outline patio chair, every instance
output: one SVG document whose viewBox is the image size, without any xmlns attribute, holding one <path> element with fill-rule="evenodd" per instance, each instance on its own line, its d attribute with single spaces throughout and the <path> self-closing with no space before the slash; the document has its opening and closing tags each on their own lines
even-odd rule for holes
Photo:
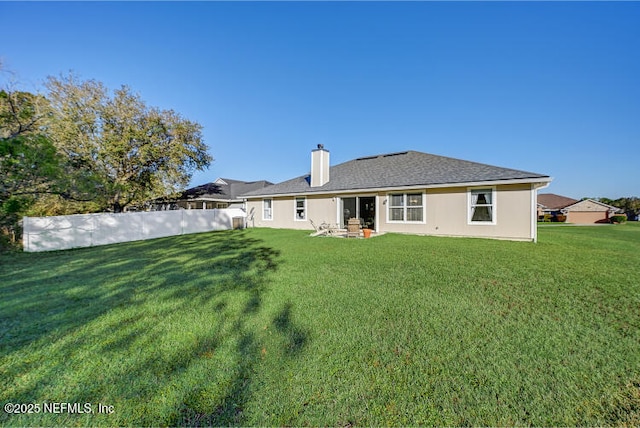
<svg viewBox="0 0 640 428">
<path fill-rule="evenodd" d="M 322 223 L 320 226 L 321 229 L 327 230 L 327 234 L 330 236 L 337 236 L 341 234 L 341 230 L 339 226 L 338 225 L 334 225 L 327 223 Z"/>
<path fill-rule="evenodd" d="M 315 231 L 309 236 L 323 236 L 328 234 L 329 233 L 327 228 L 323 227 L 324 223 L 319 225 L 317 225 L 311 220 L 309 220 L 310 224 L 311 224 Z"/>
<path fill-rule="evenodd" d="M 309 220 L 311 224 L 314 228 L 315 232 L 310 235 L 313 236 L 331 236 L 339 232 L 339 228 L 333 227 L 329 224 L 324 222 L 319 225 L 317 225 L 311 220 Z"/>
</svg>

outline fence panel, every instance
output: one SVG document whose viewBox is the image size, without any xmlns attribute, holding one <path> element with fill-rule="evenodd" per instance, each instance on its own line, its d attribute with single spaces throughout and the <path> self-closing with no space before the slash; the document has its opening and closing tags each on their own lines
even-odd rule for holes
<svg viewBox="0 0 640 428">
<path fill-rule="evenodd" d="M 110 244 L 144 239 L 142 232 L 142 217 L 137 213 L 126 213 L 126 215 L 111 213 L 103 213 L 99 215 L 93 215 L 93 228 L 91 246 L 105 245 Z"/>
<path fill-rule="evenodd" d="M 24 217 L 23 222 L 23 243 L 24 251 L 31 252 L 48 251 L 102 245 L 209 231 L 233 229 L 233 219 L 246 216 L 243 210 L 237 209 L 187 210 L 124 213 L 107 213 L 46 217 Z"/>
<path fill-rule="evenodd" d="M 144 237 L 143 239 L 151 239 L 163 237 L 179 235 L 183 233 L 182 214 L 183 209 L 176 211 L 155 211 L 153 216 L 144 216 L 144 221 L 142 229 Z M 138 213 L 142 215 L 147 213 Z M 180 215 L 176 215 L 178 212 Z"/>
</svg>

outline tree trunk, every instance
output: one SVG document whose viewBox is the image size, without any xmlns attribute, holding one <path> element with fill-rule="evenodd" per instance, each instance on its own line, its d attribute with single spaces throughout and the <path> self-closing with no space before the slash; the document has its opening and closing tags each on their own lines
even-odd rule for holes
<svg viewBox="0 0 640 428">
<path fill-rule="evenodd" d="M 117 213 L 121 213 L 123 209 L 123 208 L 120 202 L 120 192 L 117 192 L 114 197 L 113 203 L 112 206 L 113 212 Z"/>
</svg>

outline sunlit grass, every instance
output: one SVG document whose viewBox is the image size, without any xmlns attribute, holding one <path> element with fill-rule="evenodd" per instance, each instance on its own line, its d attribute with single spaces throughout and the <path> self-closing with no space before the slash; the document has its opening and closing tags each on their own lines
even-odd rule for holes
<svg viewBox="0 0 640 428">
<path fill-rule="evenodd" d="M 486 240 L 387 235 L 367 240 L 309 238 L 305 232 L 263 229 L 209 233 L 87 249 L 37 254 L 11 254 L 0 257 L 0 383 L 0 403 L 92 402 L 94 414 L 0 415 L 1 425 L 625 425 L 640 424 L 640 226 L 633 224 L 599 227 L 540 227 L 538 244 Z M 98 403 L 113 406 L 113 414 L 97 414 Z"/>
</svg>

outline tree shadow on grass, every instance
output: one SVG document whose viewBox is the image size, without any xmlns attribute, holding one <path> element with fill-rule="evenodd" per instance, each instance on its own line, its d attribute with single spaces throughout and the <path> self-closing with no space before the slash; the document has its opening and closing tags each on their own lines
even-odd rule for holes
<svg viewBox="0 0 640 428">
<path fill-rule="evenodd" d="M 291 357 L 300 353 L 306 344 L 308 339 L 308 334 L 302 329 L 293 323 L 291 317 L 292 304 L 288 301 L 283 308 L 274 319 L 273 323 L 277 331 L 283 335 L 285 339 L 285 353 Z"/>
<path fill-rule="evenodd" d="M 260 352 L 248 322 L 260 312 L 263 294 L 270 281 L 270 274 L 278 268 L 280 252 L 245 231 L 228 231 L 168 238 L 113 246 L 39 254 L 21 254 L 12 259 L 12 266 L 0 266 L 0 281 L 4 299 L 0 321 L 0 381 L 9 387 L 0 394 L 0 401 L 23 402 L 45 401 L 107 403 L 119 408 L 115 414 L 79 415 L 36 415 L 30 416 L 0 415 L 0 423 L 22 425 L 213 425 L 242 424 L 244 407 L 249 397 L 252 374 Z M 289 306 L 274 322 L 281 334 L 291 337 L 292 349 L 304 347 L 305 337 L 290 324 Z"/>
<path fill-rule="evenodd" d="M 245 425 L 247 421 L 244 416 L 245 406 L 251 394 L 252 375 L 255 369 L 257 350 L 255 335 L 250 332 L 246 332 L 237 340 L 236 353 L 240 357 L 237 363 L 237 374 L 233 379 L 227 392 L 216 407 L 209 413 L 199 412 L 185 403 L 197 403 L 202 394 L 202 390 L 193 391 L 186 399 L 178 418 L 169 425 L 180 426 L 232 426 Z M 308 341 L 308 334 L 302 329 L 294 324 L 291 318 L 292 304 L 288 301 L 273 319 L 272 324 L 281 335 L 283 340 L 284 354 L 289 357 L 295 357 L 302 351 Z M 242 312 L 252 312 L 256 309 L 250 298 Z M 239 320 L 234 327 L 238 331 L 244 331 L 243 321 Z"/>
<path fill-rule="evenodd" d="M 271 271 L 277 267 L 278 252 L 241 232 L 234 231 L 166 238 L 143 242 L 37 254 L 20 254 L 0 268 L 0 287 L 3 296 L 0 337 L 0 352 L 17 350 L 52 334 L 64 334 L 77 328 L 115 308 L 140 303 L 152 298 L 195 298 L 204 303 L 220 292 L 241 289 L 246 290 L 255 289 L 261 280 L 255 275 L 249 275 L 249 271 Z"/>
</svg>

